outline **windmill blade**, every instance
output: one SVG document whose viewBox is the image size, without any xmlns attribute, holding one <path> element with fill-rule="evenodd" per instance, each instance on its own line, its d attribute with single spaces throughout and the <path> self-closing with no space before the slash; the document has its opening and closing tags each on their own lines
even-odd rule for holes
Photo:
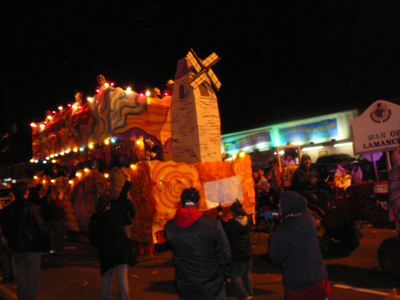
<svg viewBox="0 0 400 300">
<path fill-rule="evenodd" d="M 221 83 L 215 74 L 212 70 L 213 69 L 209 69 L 207 72 L 207 74 L 209 78 L 214 85 L 217 90 L 219 91 L 220 88 L 222 84 Z"/>
<path fill-rule="evenodd" d="M 202 62 L 205 67 L 210 67 L 212 66 L 220 60 L 221 59 L 215 52 L 210 55 L 204 60 Z"/>
<path fill-rule="evenodd" d="M 191 81 L 189 83 L 193 88 L 197 88 L 200 85 L 206 80 L 207 80 L 207 74 L 203 72 L 203 73 L 197 76 Z"/>
<path fill-rule="evenodd" d="M 188 53 L 187 56 L 192 65 L 198 73 L 202 70 L 202 67 L 197 56 L 194 52 L 192 48 Z"/>
</svg>

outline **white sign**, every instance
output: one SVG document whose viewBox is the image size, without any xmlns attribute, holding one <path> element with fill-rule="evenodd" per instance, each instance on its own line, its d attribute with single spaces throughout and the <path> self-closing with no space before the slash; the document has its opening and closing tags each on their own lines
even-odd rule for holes
<svg viewBox="0 0 400 300">
<path fill-rule="evenodd" d="M 350 120 L 351 131 L 353 142 L 354 154 L 359 155 L 369 153 L 390 151 L 396 149 L 400 144 L 400 106 L 384 100 L 378 100 L 368 107 L 364 113 L 358 117 Z"/>
<path fill-rule="evenodd" d="M 228 204 L 233 203 L 237 200 L 243 200 L 243 192 L 240 177 L 241 176 L 237 175 L 235 176 L 219 180 L 204 183 L 204 187 L 206 196 L 206 201 L 208 209 L 216 208 L 220 204 Z"/>
</svg>

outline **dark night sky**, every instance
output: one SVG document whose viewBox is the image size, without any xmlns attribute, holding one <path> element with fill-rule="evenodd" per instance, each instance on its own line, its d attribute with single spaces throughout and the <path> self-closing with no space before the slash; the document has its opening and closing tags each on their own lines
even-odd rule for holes
<svg viewBox="0 0 400 300">
<path fill-rule="evenodd" d="M 74 101 L 74 93 L 79 90 L 87 96 L 92 96 L 97 85 L 96 75 L 100 73 L 120 87 L 132 86 L 138 92 L 148 87 L 164 88 L 167 80 L 174 78 L 177 61 L 185 56 L 191 47 L 203 59 L 215 51 L 222 59 L 212 68 L 222 83 L 218 96 L 223 134 L 301 118 L 356 108 L 364 109 L 378 99 L 391 100 L 400 96 L 400 1 L 272 1 L 254 2 L 262 5 L 228 3 L 224 1 L 177 1 L 150 1 L 134 1 L 92 5 L 80 3 L 54 1 L 50 4 L 2 4 L 3 27 L 1 49 L 2 91 L 0 99 L 4 106 L 0 113 L 3 124 L 0 128 L 2 134 L 8 132 L 8 119 L 18 124 L 18 133 L 13 137 L 23 158 L 30 158 L 30 122 L 44 120 L 45 112 Z"/>
</svg>

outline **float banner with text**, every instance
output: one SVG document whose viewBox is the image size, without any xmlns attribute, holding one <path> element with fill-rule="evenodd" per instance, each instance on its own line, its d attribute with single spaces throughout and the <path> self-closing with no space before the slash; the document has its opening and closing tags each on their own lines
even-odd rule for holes
<svg viewBox="0 0 400 300">
<path fill-rule="evenodd" d="M 293 144 L 301 142 L 309 142 L 314 140 L 323 139 L 331 139 L 335 138 L 338 134 L 337 120 L 336 119 L 329 119 L 317 122 L 295 126 L 296 127 L 291 127 L 279 129 L 279 136 L 280 144 L 283 145 L 289 143 Z"/>
</svg>

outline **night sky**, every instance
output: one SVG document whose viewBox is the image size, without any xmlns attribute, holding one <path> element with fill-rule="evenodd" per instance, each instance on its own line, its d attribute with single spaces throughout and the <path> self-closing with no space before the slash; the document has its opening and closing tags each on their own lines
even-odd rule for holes
<svg viewBox="0 0 400 300">
<path fill-rule="evenodd" d="M 131 86 L 137 93 L 156 86 L 162 90 L 169 79 L 174 79 L 177 61 L 185 56 L 191 47 L 202 60 L 215 51 L 222 59 L 212 68 L 222 84 L 218 96 L 222 134 L 264 126 L 275 123 L 357 108 L 361 111 L 378 99 L 390 100 L 400 105 L 400 1 L 266 1 L 242 4 L 224 4 L 228 1 L 166 1 L 137 1 L 88 4 L 55 1 L 50 4 L 2 3 L 2 17 L 3 24 L 1 50 L 2 87 L 0 117 L 3 121 L 0 131 L 2 135 L 10 131 L 10 123 L 17 124 L 18 132 L 12 136 L 17 149 L 14 160 L 31 159 L 30 123 L 44 120 L 46 110 L 55 110 L 60 105 L 72 104 L 76 91 L 82 91 L 86 96 L 92 96 L 97 85 L 96 75 L 101 74 L 121 87 Z M 5 157 L 4 151 L 0 156 L 0 165 L 4 165 Z M 0 146 L 4 147 L 6 141 L 2 139 Z"/>
</svg>

